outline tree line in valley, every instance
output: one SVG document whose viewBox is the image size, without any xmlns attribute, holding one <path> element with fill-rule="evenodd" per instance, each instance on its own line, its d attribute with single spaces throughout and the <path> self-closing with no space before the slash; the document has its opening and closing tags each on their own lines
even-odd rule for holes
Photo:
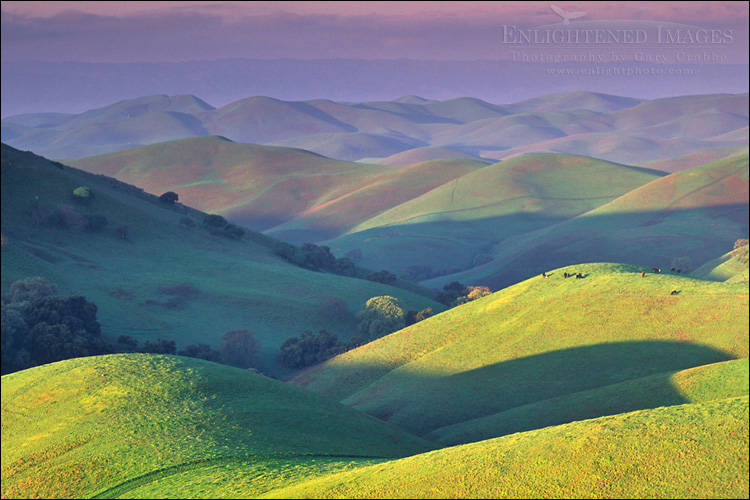
<svg viewBox="0 0 750 500">
<path fill-rule="evenodd" d="M 190 344 L 179 350 L 174 340 L 161 338 L 145 341 L 142 345 L 132 336 L 120 335 L 115 343 L 108 342 L 101 336 L 101 326 L 97 319 L 98 307 L 81 295 L 57 295 L 57 287 L 43 277 L 33 277 L 11 283 L 8 293 L 2 296 L 1 361 L 2 375 L 40 365 L 72 358 L 107 354 L 136 352 L 187 356 L 230 365 L 246 369 L 257 369 L 261 344 L 251 331 L 246 329 L 229 330 L 222 335 L 217 349 L 205 343 Z M 341 341 L 336 334 L 322 328 L 316 335 L 306 330 L 301 335 L 287 338 L 282 344 L 276 359 L 280 365 L 293 369 L 299 369 L 320 363 L 330 358 L 405 327 L 428 318 L 434 314 L 431 307 L 420 311 L 406 310 L 397 298 L 390 296 L 378 296 L 370 298 L 355 315 L 359 335 L 352 336 L 348 341 Z M 455 282 L 446 286 L 438 296 L 447 305 L 457 305 L 491 293 L 484 287 L 466 287 Z M 350 314 L 348 306 L 342 299 L 331 298 L 321 308 L 321 314 L 331 320 L 342 319 Z M 175 302 L 197 291 L 190 284 L 184 283 L 161 290 L 170 296 L 169 300 L 161 305 L 165 307 L 179 307 Z M 114 294 L 125 293 L 119 289 Z"/>
</svg>

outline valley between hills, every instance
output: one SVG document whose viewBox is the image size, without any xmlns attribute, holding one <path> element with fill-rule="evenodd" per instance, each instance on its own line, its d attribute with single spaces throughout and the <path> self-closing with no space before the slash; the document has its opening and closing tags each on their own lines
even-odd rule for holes
<svg viewBox="0 0 750 500">
<path fill-rule="evenodd" d="M 748 498 L 749 195 L 747 94 L 696 95 L 648 100 L 578 91 L 498 105 L 471 98 L 436 101 L 413 96 L 382 102 L 285 101 L 255 96 L 216 109 L 195 96 L 146 96 L 78 114 L 41 113 L 8 117 L 2 121 L 2 498 Z"/>
</svg>

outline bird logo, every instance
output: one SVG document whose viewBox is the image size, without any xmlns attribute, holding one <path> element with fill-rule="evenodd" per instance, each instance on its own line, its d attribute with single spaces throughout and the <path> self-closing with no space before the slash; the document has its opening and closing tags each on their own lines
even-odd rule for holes
<svg viewBox="0 0 750 500">
<path fill-rule="evenodd" d="M 586 15 L 586 12 L 567 12 L 554 5 L 550 5 L 551 9 L 558 15 L 563 18 L 562 24 L 566 25 L 570 24 L 570 20 L 582 17 Z"/>
</svg>

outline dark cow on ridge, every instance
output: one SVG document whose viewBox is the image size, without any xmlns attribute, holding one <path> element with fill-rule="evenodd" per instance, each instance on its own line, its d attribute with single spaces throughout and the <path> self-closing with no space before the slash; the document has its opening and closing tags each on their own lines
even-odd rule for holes
<svg viewBox="0 0 750 500">
<path fill-rule="evenodd" d="M 579 274 L 576 274 L 576 279 L 583 279 L 583 277 L 581 273 L 577 273 Z"/>
</svg>

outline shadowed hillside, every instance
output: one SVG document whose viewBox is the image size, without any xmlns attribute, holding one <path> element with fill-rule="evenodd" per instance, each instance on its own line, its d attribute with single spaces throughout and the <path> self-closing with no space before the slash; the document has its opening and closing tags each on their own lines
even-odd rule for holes
<svg viewBox="0 0 750 500">
<path fill-rule="evenodd" d="M 747 496 L 748 397 L 713 402 L 647 410 L 583 421 L 441 450 L 315 479 L 290 487 L 269 492 L 264 498 L 413 498 L 663 498 L 743 498 Z"/>
<path fill-rule="evenodd" d="M 641 275 L 642 267 L 611 264 L 584 264 L 547 271 L 548 278 L 536 277 L 436 316 L 300 373 L 290 383 L 327 395 L 422 436 L 440 428 L 516 409 L 528 405 L 656 375 L 748 356 L 748 317 L 747 284 L 722 284 L 665 273 Z M 588 417 L 613 409 L 605 390 L 596 403 L 588 403 Z M 584 279 L 564 278 L 565 273 L 581 274 Z M 625 398 L 619 411 L 633 410 Z"/>
<path fill-rule="evenodd" d="M 587 213 L 505 241 L 492 252 L 493 261 L 452 277 L 462 282 L 487 285 L 495 290 L 512 283 L 520 277 L 532 276 L 554 267 L 590 261 L 602 255 L 612 262 L 648 265 L 671 270 L 674 258 L 687 257 L 696 266 L 731 251 L 735 241 L 748 236 L 748 155 L 744 154 L 724 159 L 657 179 Z"/>
<path fill-rule="evenodd" d="M 361 264 L 377 268 L 385 267 L 400 273 L 415 265 L 428 266 L 438 275 L 452 269 L 457 270 L 472 268 L 488 258 L 492 248 L 509 238 L 557 223 L 587 212 L 662 176 L 661 172 L 615 164 L 589 158 L 549 154 L 535 154 L 516 158 L 488 166 L 460 177 L 358 224 L 343 236 L 326 242 L 333 250 L 342 253 L 358 249 L 362 253 Z"/>
<path fill-rule="evenodd" d="M 370 297 L 388 295 L 398 297 L 408 309 L 422 310 L 428 306 L 441 311 L 443 306 L 421 295 L 379 283 L 304 269 L 275 254 L 276 239 L 234 226 L 235 232 L 220 231 L 206 224 L 206 214 L 178 203 L 171 204 L 160 201 L 159 197 L 110 177 L 93 175 L 2 145 L 2 286 L 4 295 L 13 282 L 40 275 L 58 287 L 60 295 L 81 294 L 97 306 L 103 337 L 112 344 L 122 335 L 128 335 L 141 343 L 161 338 L 175 340 L 178 350 L 199 342 L 218 348 L 222 335 L 229 330 L 249 329 L 261 345 L 260 370 L 278 376 L 289 372 L 275 362 L 282 342 L 307 330 L 315 332 L 325 328 L 344 341 L 358 334 L 355 314 Z M 93 194 L 85 200 L 77 199 L 72 192 L 83 185 Z M 331 318 L 325 307 L 333 302 L 340 303 L 340 313 Z"/>
<path fill-rule="evenodd" d="M 78 168 L 115 177 L 126 182 L 137 183 L 149 192 L 159 193 L 169 190 L 176 191 L 186 203 L 199 209 L 224 215 L 235 222 L 259 231 L 275 230 L 282 239 L 295 242 L 318 241 L 336 236 L 362 220 L 422 194 L 463 174 L 484 167 L 484 163 L 467 160 L 434 161 L 401 167 L 372 165 L 334 160 L 298 149 L 235 143 L 224 138 L 212 136 L 163 143 L 118 153 L 67 162 Z"/>
</svg>

